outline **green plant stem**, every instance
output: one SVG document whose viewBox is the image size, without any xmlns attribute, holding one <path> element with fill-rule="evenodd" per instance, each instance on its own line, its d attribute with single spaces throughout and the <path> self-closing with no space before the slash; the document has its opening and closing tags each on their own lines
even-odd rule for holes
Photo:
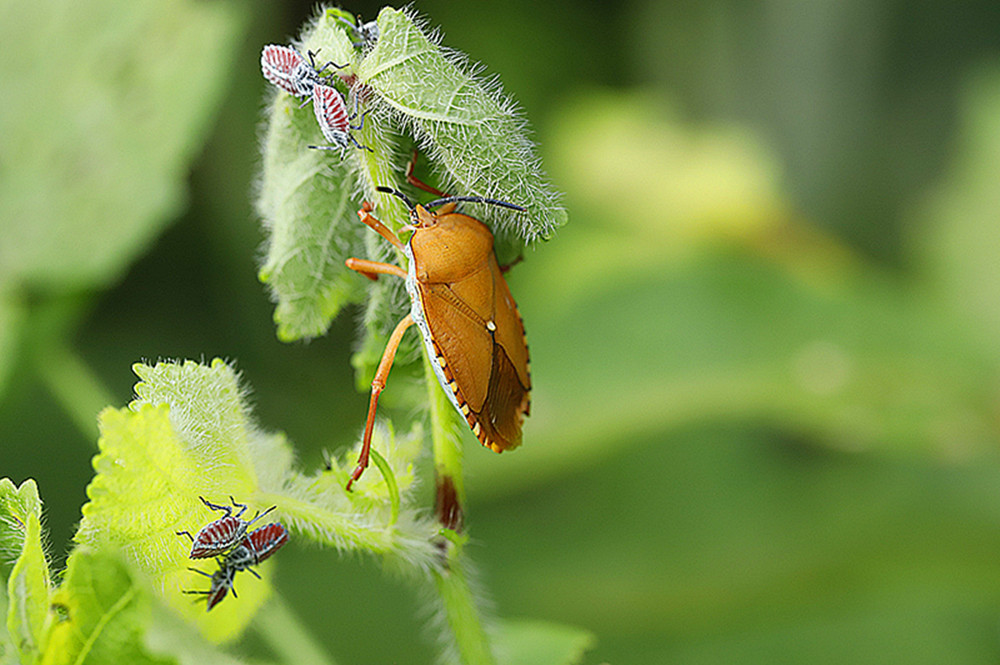
<svg viewBox="0 0 1000 665">
<path fill-rule="evenodd" d="M 454 407 L 441 387 L 431 366 L 425 348 L 423 355 L 424 361 L 425 379 L 428 389 L 433 454 L 437 479 L 439 483 L 445 479 L 450 479 L 454 486 L 460 507 L 465 505 L 465 494 L 462 470 L 463 460 L 460 431 L 455 422 L 457 417 Z"/>
<path fill-rule="evenodd" d="M 278 505 L 285 516 L 294 522 L 317 525 L 323 530 L 313 536 L 316 540 L 339 548 L 367 550 L 378 553 L 387 553 L 398 552 L 404 545 L 400 540 L 398 530 L 379 525 L 373 526 L 362 522 L 360 513 L 335 511 L 319 506 L 312 502 L 277 492 L 259 492 L 256 497 L 261 503 Z"/>
<path fill-rule="evenodd" d="M 435 571 L 433 575 L 436 588 L 443 605 L 447 625 L 453 639 L 461 663 L 465 665 L 495 665 L 496 661 L 490 648 L 490 642 L 484 627 L 481 614 L 462 561 L 461 549 L 454 548 L 450 557 L 447 569 Z"/>
<path fill-rule="evenodd" d="M 307 631 L 298 618 L 279 595 L 275 594 L 264 606 L 256 617 L 253 625 L 256 632 L 267 644 L 281 662 L 298 665 L 336 665 L 335 660 L 328 655 L 320 644 Z"/>
<path fill-rule="evenodd" d="M 447 565 L 432 572 L 436 589 L 441 601 L 446 622 L 461 662 L 466 665 L 493 665 L 495 662 L 476 597 L 468 578 L 466 557 L 460 539 L 444 539 Z M 428 387 L 433 451 L 435 463 L 436 481 L 439 487 L 448 480 L 454 488 L 459 510 L 466 504 L 462 469 L 463 459 L 460 434 L 455 409 L 440 386 L 425 351 L 424 356 L 425 378 Z"/>
<path fill-rule="evenodd" d="M 391 467 L 382 455 L 373 448 L 369 451 L 371 459 L 378 468 L 384 479 L 390 499 L 390 514 L 389 527 L 393 526 L 397 523 L 400 509 L 400 499 L 398 485 Z"/>
<path fill-rule="evenodd" d="M 37 354 L 35 363 L 39 374 L 48 389 L 60 404 L 84 437 L 96 448 L 98 436 L 97 417 L 102 409 L 115 402 L 110 392 L 78 355 L 66 343 L 64 339 L 53 339 L 52 343 L 47 346 L 44 354 Z"/>
<path fill-rule="evenodd" d="M 469 582 L 460 544 L 442 537 L 447 565 L 431 572 L 450 634 L 461 663 L 465 665 L 495 665 L 476 599 Z M 465 493 L 462 470 L 463 460 L 458 415 L 440 386 L 424 347 L 423 353 L 425 380 L 428 390 L 432 442 L 439 502 L 443 482 L 453 489 L 453 499 L 459 524 L 456 528 L 461 529 L 461 512 L 465 502 Z M 361 142 L 372 147 L 372 151 L 362 150 L 360 154 L 363 175 L 372 191 L 378 186 L 396 186 L 396 176 L 391 152 L 377 130 L 374 117 L 359 133 Z M 408 213 L 400 201 L 391 195 L 378 194 L 383 207 L 379 218 L 390 228 L 397 231 L 408 218 Z M 398 247 L 395 252 L 399 265 L 405 268 L 406 262 Z"/>
</svg>

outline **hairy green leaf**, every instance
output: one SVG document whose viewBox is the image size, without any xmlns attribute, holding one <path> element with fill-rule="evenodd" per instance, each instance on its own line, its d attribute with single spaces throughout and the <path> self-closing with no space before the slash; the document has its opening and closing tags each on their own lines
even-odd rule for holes
<svg viewBox="0 0 1000 665">
<path fill-rule="evenodd" d="M 208 589 L 208 580 L 187 570 L 190 543 L 175 534 L 183 529 L 194 533 L 217 516 L 199 501 L 200 495 L 217 504 L 227 503 L 230 496 L 259 510 L 267 507 L 254 500 L 260 485 L 254 462 L 263 468 L 271 464 L 270 476 L 281 475 L 281 467 L 291 461 L 282 451 L 283 440 L 274 441 L 253 429 L 235 371 L 217 359 L 208 367 L 194 363 L 159 363 L 155 366 L 136 365 L 135 371 L 144 380 L 136 386 L 137 400 L 126 409 L 107 409 L 100 415 L 100 452 L 94 459 L 95 477 L 86 490 L 91 501 L 83 507 L 83 519 L 75 540 L 82 544 L 119 550 L 153 580 L 155 588 L 164 590 L 166 601 L 184 615 L 197 620 L 205 635 L 215 641 L 228 638 L 240 631 L 267 595 L 266 566 L 264 583 L 248 575 L 238 580 L 240 603 L 222 603 L 209 614 L 179 592 L 183 589 Z M 278 454 L 255 460 L 253 450 L 272 451 L 277 443 Z M 209 563 L 199 568 L 210 573 L 214 567 Z"/>
<path fill-rule="evenodd" d="M 52 600 L 53 606 L 58 608 L 59 617 L 52 625 L 41 661 L 42 665 L 69 665 L 124 663 L 139 665 L 176 662 L 150 656 L 143 645 L 143 634 L 150 617 L 150 600 L 147 588 L 136 581 L 127 566 L 113 556 L 97 553 L 86 547 L 80 547 L 69 557 L 63 581 Z"/>
<path fill-rule="evenodd" d="M 0 480 L 0 552 L 4 555 L 16 553 L 16 559 L 9 573 L 6 586 L 9 605 L 7 609 L 6 626 L 14 646 L 24 662 L 32 661 L 40 655 L 48 612 L 50 589 L 49 571 L 43 547 L 41 521 L 41 504 L 35 482 L 29 479 L 16 488 L 7 477 Z"/>
<path fill-rule="evenodd" d="M 188 570 L 190 542 L 176 534 L 180 531 L 196 532 L 219 515 L 203 506 L 198 497 L 223 505 L 232 498 L 258 511 L 276 505 L 273 515 L 299 537 L 345 549 L 362 549 L 391 556 L 404 569 L 426 569 L 433 565 L 432 527 L 413 510 L 410 492 L 414 485 L 413 463 L 420 450 L 419 430 L 402 438 L 383 428 L 377 428 L 374 444 L 387 460 L 385 470 L 391 470 L 390 482 L 373 467 L 349 494 L 343 489 L 357 454 L 342 464 L 330 459 L 330 470 L 307 476 L 292 470 L 292 451 L 284 435 L 263 433 L 255 427 L 235 371 L 218 359 L 207 366 L 192 362 L 134 366 L 142 381 L 134 388 L 138 398 L 126 409 L 106 409 L 100 416 L 100 452 L 93 461 L 97 474 L 86 490 L 91 501 L 83 507 L 83 520 L 75 540 L 96 549 L 121 551 L 125 560 L 150 577 L 153 585 L 175 611 L 195 622 L 210 641 L 227 640 L 240 632 L 269 594 L 268 570 L 278 556 L 262 565 L 263 581 L 247 574 L 237 577 L 238 600 L 222 602 L 208 614 L 180 591 L 208 589 L 209 580 Z M 208 561 L 198 567 L 207 574 L 213 572 L 214 562 Z"/>
<path fill-rule="evenodd" d="M 277 306 L 274 314 L 280 339 L 289 340 L 322 334 L 344 304 L 368 298 L 364 322 L 367 337 L 356 363 L 369 371 L 376 361 L 375 352 L 408 309 L 408 300 L 399 280 L 384 278 L 373 284 L 343 267 L 343 260 L 351 256 L 398 263 L 403 256 L 359 222 L 355 214 L 364 199 L 374 203 L 377 214 L 388 227 L 396 230 L 407 221 L 407 211 L 395 197 L 374 191 L 377 186 L 399 187 L 412 145 L 419 144 L 431 166 L 451 193 L 497 197 L 529 208 L 526 215 L 488 205 L 475 205 L 475 213 L 494 228 L 497 252 L 506 263 L 521 254 L 526 243 L 548 236 L 567 218 L 554 190 L 546 183 L 519 112 L 494 83 L 481 82 L 466 63 L 430 40 L 406 14 L 386 7 L 378 18 L 380 37 L 373 47 L 355 48 L 356 31 L 345 23 L 344 11 L 323 11 L 305 30 L 298 47 L 302 53 L 311 50 L 343 67 L 335 70 L 335 84 L 345 93 L 349 109 L 360 111 L 352 135 L 365 149 L 349 147 L 341 158 L 336 152 L 309 150 L 307 146 L 323 142 L 311 107 L 279 91 L 272 102 L 263 149 L 264 164 L 257 206 L 269 235 L 267 255 L 259 276 L 270 287 Z M 408 338 L 400 354 L 400 365 L 416 361 L 419 344 Z"/>
<path fill-rule="evenodd" d="M 323 142 L 310 107 L 300 108 L 297 101 L 283 92 L 275 98 L 268 132 L 258 210 L 269 232 L 265 261 L 259 273 L 260 280 L 269 286 L 277 306 L 274 315 L 279 338 L 286 341 L 322 335 L 343 306 L 363 299 L 362 282 L 343 263 L 362 242 L 361 236 L 367 229 L 357 221 L 355 204 L 351 197 L 354 175 L 346 163 L 330 160 L 328 152 L 305 149 L 305 144 Z"/>
<path fill-rule="evenodd" d="M 18 665 L 21 661 L 8 632 L 5 621 L 0 624 L 0 665 Z M 6 617 L 8 613 L 8 602 L 6 589 L 4 585 L 0 585 L 0 617 Z"/>
<path fill-rule="evenodd" d="M 259 279 L 269 287 L 277 306 L 274 315 L 280 339 L 288 341 L 322 335 L 344 305 L 363 300 L 362 282 L 344 266 L 344 260 L 357 253 L 367 229 L 358 222 L 355 212 L 359 207 L 353 196 L 357 181 L 356 155 L 353 150 L 343 159 L 335 152 L 308 149 L 308 145 L 322 145 L 326 142 L 319 129 L 311 103 L 306 104 L 282 91 L 277 91 L 271 102 L 263 148 L 263 167 L 256 207 L 269 234 L 265 260 L 259 272 Z M 321 14 L 297 46 L 301 53 L 318 52 L 318 57 L 345 66 L 336 73 L 349 75 L 357 54 L 335 15 Z"/>
<path fill-rule="evenodd" d="M 190 624 L 184 621 L 176 614 L 163 605 L 154 603 L 151 607 L 151 616 L 146 626 L 144 637 L 144 644 L 147 651 L 157 657 L 174 659 L 180 665 L 242 665 L 244 661 L 227 653 L 217 646 L 210 643 Z M 255 665 L 265 664 L 255 661 Z M 225 602 L 233 602 L 230 598 Z M 241 577 L 240 581 L 241 587 L 243 581 Z"/>
<path fill-rule="evenodd" d="M 511 214 L 509 210 L 483 206 L 477 217 L 491 221 L 496 229 L 515 234 L 528 242 L 547 237 L 568 217 L 554 189 L 543 180 L 540 163 L 528 138 L 525 122 L 513 102 L 502 94 L 496 81 L 486 82 L 477 77 L 464 58 L 443 49 L 416 24 L 414 18 L 405 12 L 386 7 L 378 14 L 379 40 L 358 68 L 359 80 L 376 91 L 379 100 L 390 107 L 397 122 L 415 137 L 431 162 L 439 165 L 451 193 L 480 195 L 505 200 L 529 208 L 526 215 Z"/>
<path fill-rule="evenodd" d="M 28 2 L 5 3 L 0 39 L 7 57 L 0 71 L 0 90 L 18 91 L 0 107 L 0 136 L 4 137 L 0 180 L 0 283 L 27 283 L 40 288 L 64 287 L 85 288 L 112 280 L 182 207 L 187 165 L 200 148 L 222 95 L 244 20 L 235 3 L 180 0 L 123 3 L 112 0 L 81 0 L 41 4 Z"/>
</svg>

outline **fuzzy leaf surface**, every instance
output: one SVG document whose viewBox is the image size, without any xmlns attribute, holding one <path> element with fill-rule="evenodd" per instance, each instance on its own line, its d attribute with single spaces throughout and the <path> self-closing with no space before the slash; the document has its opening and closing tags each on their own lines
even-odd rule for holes
<svg viewBox="0 0 1000 665">
<path fill-rule="evenodd" d="M 279 452 L 261 464 L 280 466 L 289 460 L 280 454 L 280 444 L 256 432 L 249 422 L 249 414 L 234 370 L 218 359 L 208 367 L 193 362 L 135 366 L 136 373 L 144 380 L 134 388 L 139 398 L 126 409 L 106 409 L 100 417 L 99 453 L 92 462 L 97 473 L 87 489 L 90 502 L 83 507 L 83 520 L 75 540 L 84 545 L 118 550 L 153 580 L 153 588 L 163 588 L 167 604 L 197 623 L 205 636 L 216 642 L 239 633 L 268 594 L 266 565 L 262 567 L 265 582 L 248 575 L 238 579 L 239 603 L 221 603 L 209 615 L 180 590 L 207 588 L 208 580 L 188 571 L 190 543 L 175 534 L 183 529 L 194 533 L 218 516 L 199 502 L 200 495 L 217 504 L 227 503 L 231 495 L 254 509 L 267 508 L 253 501 L 259 484 L 253 461 L 254 440 L 266 450 L 277 444 Z M 206 564 L 199 568 L 210 573 L 215 567 Z"/>
<path fill-rule="evenodd" d="M 177 661 L 156 658 L 148 654 L 142 644 L 143 634 L 150 615 L 150 599 L 145 589 L 133 579 L 127 567 L 113 556 L 98 554 L 85 547 L 77 549 L 68 559 L 64 580 L 53 598 L 53 602 L 64 614 L 51 628 L 43 656 L 39 663 L 43 665 L 93 665 L 127 663 L 136 665 L 173 663 Z"/>
<path fill-rule="evenodd" d="M 50 583 L 49 571 L 43 548 L 41 525 L 41 504 L 35 482 L 29 479 L 16 488 L 7 477 L 0 480 L 0 551 L 18 554 L 7 580 L 7 596 L 9 604 L 6 615 L 6 626 L 12 643 L 23 662 L 30 662 L 39 656 L 49 607 Z"/>
<path fill-rule="evenodd" d="M 162 589 L 166 604 L 197 625 L 209 642 L 230 639 L 242 630 L 269 593 L 268 571 L 278 556 L 261 565 L 262 581 L 248 574 L 237 577 L 238 602 L 227 599 L 208 613 L 181 590 L 207 590 L 210 581 L 189 571 L 190 542 L 175 533 L 185 530 L 193 534 L 220 515 L 201 504 L 199 496 L 217 504 L 227 504 L 231 497 L 255 511 L 277 506 L 270 519 L 284 523 L 294 536 L 348 550 L 362 550 L 391 555 L 405 569 L 426 569 L 433 564 L 432 527 L 412 507 L 399 511 L 399 492 L 407 493 L 414 485 L 413 463 L 420 450 L 418 431 L 399 438 L 383 427 L 376 430 L 375 445 L 387 457 L 397 490 L 391 493 L 384 478 L 372 468 L 350 494 L 343 490 L 353 461 L 330 461 L 330 470 L 307 476 L 292 470 L 292 451 L 284 435 L 263 433 L 255 427 L 235 370 L 218 359 L 209 364 L 162 362 L 154 366 L 136 365 L 134 369 L 143 380 L 134 388 L 138 398 L 126 409 L 106 409 L 100 416 L 100 452 L 92 462 L 97 474 L 87 489 L 90 502 L 83 507 L 83 520 L 75 540 L 99 550 L 106 548 L 122 552 L 125 560 L 150 577 L 154 589 Z M 207 574 L 214 571 L 213 561 L 196 566 Z"/>
<path fill-rule="evenodd" d="M 473 74 L 473 68 L 460 57 L 444 50 L 422 30 L 406 12 L 387 7 L 378 16 L 380 39 L 359 66 L 359 80 L 374 89 L 382 102 L 390 106 L 398 122 L 413 134 L 430 162 L 438 164 L 452 194 L 472 194 L 501 199 L 529 208 L 524 215 L 491 206 L 476 207 L 478 218 L 488 221 L 499 236 L 520 238 L 522 243 L 549 237 L 555 229 L 566 221 L 567 215 L 554 189 L 545 181 L 520 111 L 502 92 L 496 82 L 485 82 Z"/>
<path fill-rule="evenodd" d="M 0 665 L 19 665 L 20 660 L 6 627 L 5 621 L 0 627 Z M 7 616 L 9 604 L 7 599 L 6 590 L 3 586 L 0 586 L 0 616 L 5 617 Z"/>
<path fill-rule="evenodd" d="M 363 246 L 363 235 L 368 229 L 359 223 L 355 213 L 359 206 L 352 197 L 357 179 L 353 150 L 340 159 L 337 151 L 311 150 L 306 146 L 326 144 L 316 121 L 312 105 L 279 90 L 273 97 L 268 114 L 266 136 L 263 146 L 263 167 L 257 207 L 268 235 L 266 255 L 258 278 L 269 287 L 276 306 L 274 317 L 280 340 L 289 341 L 322 335 L 343 306 L 363 299 L 362 283 L 344 265 L 344 260 L 353 255 Z M 322 14 L 307 31 L 298 47 L 301 54 L 311 50 L 344 67 L 336 72 L 346 75 L 352 71 L 356 53 L 342 26 L 333 16 Z"/>
</svg>

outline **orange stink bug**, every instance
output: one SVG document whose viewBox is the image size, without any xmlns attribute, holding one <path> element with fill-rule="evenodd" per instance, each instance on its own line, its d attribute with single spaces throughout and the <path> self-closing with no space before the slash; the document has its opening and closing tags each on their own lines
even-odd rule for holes
<svg viewBox="0 0 1000 665">
<path fill-rule="evenodd" d="M 395 265 L 353 258 L 347 259 L 346 266 L 375 280 L 380 273 L 404 278 L 412 310 L 393 330 L 373 380 L 370 403 L 360 456 L 346 489 L 359 478 L 368 464 L 371 439 L 377 403 L 404 332 L 414 323 L 418 325 L 435 373 L 445 393 L 482 444 L 498 453 L 519 446 L 523 420 L 529 411 L 531 387 L 528 350 L 521 319 L 493 250 L 494 237 L 486 225 L 474 218 L 454 211 L 458 202 L 488 203 L 524 212 L 524 208 L 506 202 L 475 196 L 456 196 L 441 198 L 425 205 L 414 205 L 403 193 L 379 186 L 377 190 L 398 196 L 410 209 L 410 223 L 400 230 L 413 232 L 406 244 L 371 214 L 373 207 L 366 201 L 358 213 L 362 221 L 403 252 L 409 263 L 408 272 Z M 442 206 L 436 213 L 428 209 Z"/>
</svg>

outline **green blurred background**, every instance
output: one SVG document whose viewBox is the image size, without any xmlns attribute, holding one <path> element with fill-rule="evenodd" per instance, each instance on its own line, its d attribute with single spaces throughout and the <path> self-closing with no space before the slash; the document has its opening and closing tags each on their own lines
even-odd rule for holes
<svg viewBox="0 0 1000 665">
<path fill-rule="evenodd" d="M 509 274 L 529 334 L 535 391 L 523 449 L 499 457 L 480 449 L 467 432 L 469 516 L 474 556 L 500 616 L 539 618 L 588 628 L 599 640 L 587 663 L 996 663 L 1000 655 L 1000 9 L 995 2 L 816 0 L 636 0 L 625 3 L 508 0 L 495 3 L 418 2 L 416 8 L 444 31 L 444 43 L 485 64 L 525 109 L 551 179 L 564 192 L 571 222 Z M 64 559 L 90 476 L 98 408 L 128 403 L 139 359 L 228 357 L 243 371 L 262 427 L 287 431 L 307 469 L 356 439 L 368 397 L 355 391 L 350 358 L 359 311 L 344 313 L 326 338 L 287 346 L 276 341 L 267 294 L 255 276 L 263 235 L 251 206 L 266 85 L 258 65 L 261 45 L 288 40 L 313 10 L 313 3 L 2 1 L 0 18 L 0 476 L 38 479 L 56 562 Z M 282 554 L 277 587 L 339 662 L 429 663 L 435 650 L 422 625 L 424 600 L 405 583 L 383 576 L 377 562 L 293 545 Z M 372 19 L 380 5 L 360 1 L 346 8 Z M 252 635 L 235 650 L 252 656 L 261 648 Z"/>
</svg>

